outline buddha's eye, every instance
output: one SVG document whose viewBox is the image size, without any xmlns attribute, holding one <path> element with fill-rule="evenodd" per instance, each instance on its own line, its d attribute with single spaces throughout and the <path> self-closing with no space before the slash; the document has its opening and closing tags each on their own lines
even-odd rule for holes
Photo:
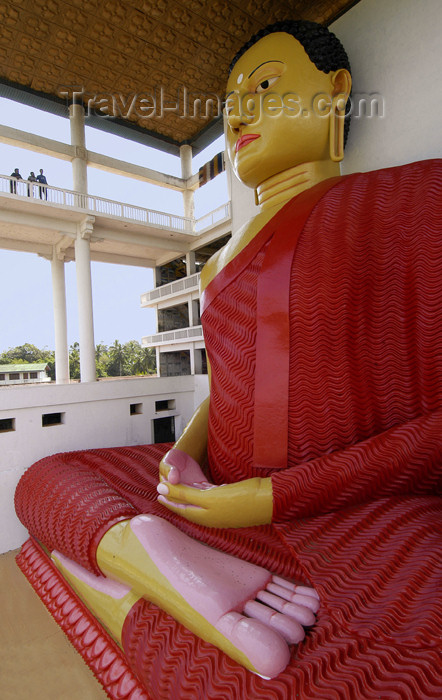
<svg viewBox="0 0 442 700">
<path fill-rule="evenodd" d="M 277 81 L 279 76 L 276 76 L 269 78 L 262 81 L 258 84 L 255 90 L 256 93 L 261 93 L 267 90 Z"/>
</svg>

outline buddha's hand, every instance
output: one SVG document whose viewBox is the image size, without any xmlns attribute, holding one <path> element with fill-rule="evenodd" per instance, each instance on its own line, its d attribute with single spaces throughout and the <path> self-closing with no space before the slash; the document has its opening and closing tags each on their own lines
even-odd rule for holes
<svg viewBox="0 0 442 700">
<path fill-rule="evenodd" d="M 210 527 L 233 528 L 267 524 L 271 522 L 273 507 L 272 487 L 270 478 L 258 478 L 218 486 L 202 481 L 191 486 L 181 483 L 171 483 L 169 479 L 162 481 L 157 488 L 159 495 L 157 500 L 170 510 L 195 523 Z"/>
<path fill-rule="evenodd" d="M 166 481 L 170 484 L 184 484 L 198 488 L 202 486 L 210 486 L 205 475 L 200 466 L 192 457 L 183 451 L 176 448 L 171 448 L 166 454 L 161 461 L 159 466 L 160 478 L 160 483 Z"/>
</svg>

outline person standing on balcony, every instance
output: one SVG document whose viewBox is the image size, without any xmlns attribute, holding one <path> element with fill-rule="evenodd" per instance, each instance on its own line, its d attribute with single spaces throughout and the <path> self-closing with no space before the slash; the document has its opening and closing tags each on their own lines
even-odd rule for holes
<svg viewBox="0 0 442 700">
<path fill-rule="evenodd" d="M 47 180 L 44 174 L 43 173 L 43 169 L 40 169 L 39 174 L 36 178 L 36 179 L 40 184 L 41 185 L 48 185 Z M 39 193 L 40 199 L 41 199 L 45 198 L 47 201 L 47 187 L 44 187 L 40 186 L 39 189 Z"/>
<path fill-rule="evenodd" d="M 21 180 L 23 179 L 20 173 L 18 168 L 16 168 L 10 176 L 11 178 L 15 178 L 15 181 L 13 180 L 10 181 L 10 192 L 14 194 L 18 193 L 17 192 L 17 185 L 16 180 Z"/>
<path fill-rule="evenodd" d="M 33 183 L 38 181 L 36 176 L 35 175 L 34 171 L 31 171 L 29 176 L 28 177 L 28 183 Z M 27 189 L 27 193 L 29 198 L 30 197 L 32 191 L 32 197 L 34 194 L 34 190 L 33 185 L 28 184 Z"/>
</svg>

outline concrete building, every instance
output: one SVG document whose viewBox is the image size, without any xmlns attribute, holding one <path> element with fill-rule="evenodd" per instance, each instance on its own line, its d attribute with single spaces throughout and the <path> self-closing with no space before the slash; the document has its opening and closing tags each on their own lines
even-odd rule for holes
<svg viewBox="0 0 442 700">
<path fill-rule="evenodd" d="M 12 364 L 0 365 L 0 386 L 5 385 L 36 383 L 46 383 L 51 381 L 51 380 L 47 373 L 48 367 L 46 363 L 31 363 L 27 364 Z"/>
<path fill-rule="evenodd" d="M 156 287 L 141 296 L 141 306 L 156 308 L 157 334 L 142 337 L 143 346 L 156 348 L 156 356 L 157 370 L 160 376 L 177 376 L 189 374 L 207 374 L 207 365 L 200 317 L 199 284 L 201 270 L 208 258 L 227 242 L 230 237 L 231 219 L 229 215 L 229 206 L 225 205 L 218 210 L 214 214 L 222 213 L 222 218 L 217 224 L 208 226 L 201 232 L 201 236 L 205 236 L 206 244 L 167 264 L 156 268 L 155 273 Z"/>
</svg>

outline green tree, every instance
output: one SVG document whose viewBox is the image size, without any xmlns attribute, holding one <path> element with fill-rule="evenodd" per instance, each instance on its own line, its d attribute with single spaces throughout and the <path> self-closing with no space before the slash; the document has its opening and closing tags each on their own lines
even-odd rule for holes
<svg viewBox="0 0 442 700">
<path fill-rule="evenodd" d="M 55 378 L 55 352 L 46 348 L 40 349 L 33 345 L 26 342 L 24 345 L 18 346 L 9 349 L 0 354 L 0 364 L 18 364 L 47 363 L 49 370 L 49 375 L 53 381 Z"/>
<path fill-rule="evenodd" d="M 144 348 L 140 346 L 139 356 L 138 363 L 139 371 L 136 373 L 143 374 L 154 374 L 156 371 L 156 354 L 154 348 Z"/>
<path fill-rule="evenodd" d="M 124 346 L 124 350 L 126 361 L 126 368 L 131 375 L 143 374 L 142 359 L 141 351 L 142 349 L 140 344 L 137 341 L 133 340 L 127 342 Z"/>
<path fill-rule="evenodd" d="M 101 378 L 108 376 L 107 370 L 109 362 L 108 351 L 108 347 L 102 342 L 96 345 L 95 353 L 96 367 L 97 377 Z"/>
<path fill-rule="evenodd" d="M 109 359 L 109 363 L 107 369 L 108 376 L 126 376 L 130 373 L 125 371 L 125 366 L 126 354 L 124 346 L 116 339 L 113 344 L 109 348 L 108 353 Z"/>
<path fill-rule="evenodd" d="M 156 357 L 155 350 L 151 348 L 143 348 L 138 341 L 132 340 L 124 344 L 116 339 L 113 344 L 109 347 L 102 342 L 98 343 L 95 350 L 96 369 L 98 378 L 109 376 L 122 376 L 145 375 L 155 373 L 156 369 Z M 52 380 L 55 380 L 55 352 L 46 348 L 40 349 L 30 343 L 24 344 L 0 353 L 0 364 L 9 364 L 45 362 L 49 365 L 49 374 Z M 80 379 L 80 346 L 78 342 L 74 342 L 69 349 L 69 366 L 71 379 Z"/>
<path fill-rule="evenodd" d="M 80 347 L 78 342 L 74 342 L 69 349 L 69 370 L 71 379 L 80 379 Z"/>
<path fill-rule="evenodd" d="M 0 355 L 0 359 L 4 364 L 9 363 L 32 363 L 43 362 L 53 357 L 54 353 L 46 348 L 41 350 L 34 345 L 27 343 L 23 345 L 11 348 Z"/>
<path fill-rule="evenodd" d="M 55 381 L 56 377 L 55 364 L 55 352 L 51 351 L 50 356 L 46 361 L 47 361 L 48 367 L 48 373 L 52 381 Z"/>
</svg>

